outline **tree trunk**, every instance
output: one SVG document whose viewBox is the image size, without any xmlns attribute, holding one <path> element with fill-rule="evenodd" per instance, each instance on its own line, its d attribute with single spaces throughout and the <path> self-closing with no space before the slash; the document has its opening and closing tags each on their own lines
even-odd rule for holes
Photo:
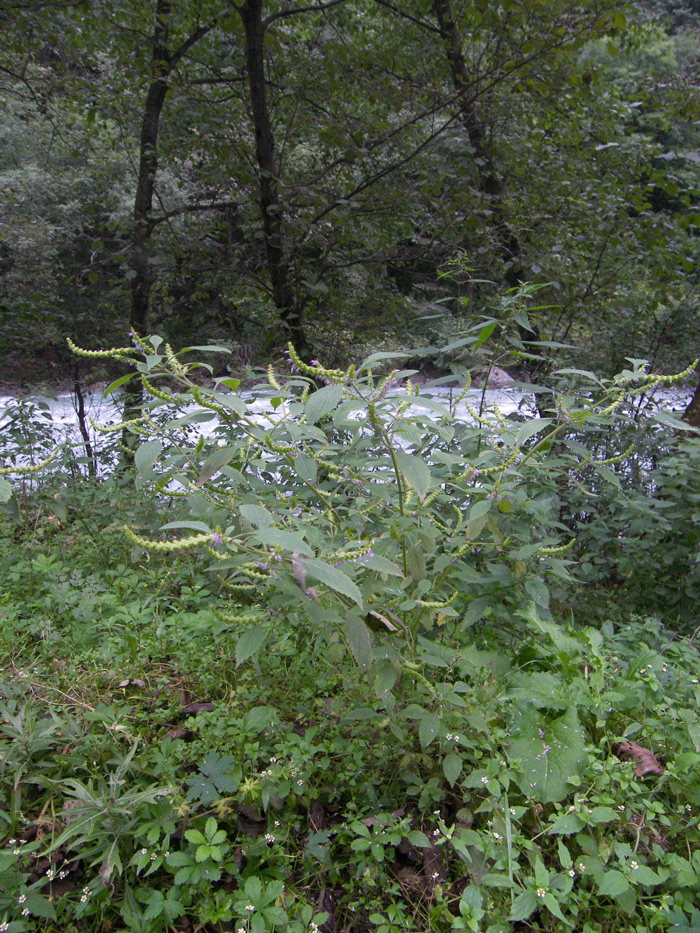
<svg viewBox="0 0 700 933">
<path fill-rule="evenodd" d="M 250 105 L 255 135 L 256 157 L 259 170 L 260 208 L 262 219 L 267 265 L 271 283 L 273 301 L 293 343 L 302 357 L 308 357 L 309 351 L 299 306 L 295 301 L 289 284 L 289 264 L 285 253 L 281 203 L 279 193 L 279 183 L 275 152 L 275 142 L 270 120 L 266 89 L 264 43 L 265 25 L 262 18 L 262 0 L 245 0 L 239 10 L 244 25 L 246 46 L 246 68 L 250 98 Z"/>
<path fill-rule="evenodd" d="M 486 128 L 481 119 L 477 103 L 471 89 L 471 76 L 462 52 L 462 40 L 452 15 L 451 0 L 433 0 L 433 11 L 438 24 L 455 89 L 459 93 L 461 121 L 473 149 L 478 173 L 480 190 L 489 198 L 489 206 L 495 226 L 499 252 L 505 266 L 504 277 L 509 288 L 518 288 L 521 283 L 521 245 L 517 234 L 510 224 L 506 215 L 504 183 L 495 163 Z M 518 323 L 519 336 L 523 342 L 532 344 L 541 338 L 535 324 L 531 331 Z M 532 367 L 525 361 L 526 368 L 533 381 L 539 366 Z"/>
<path fill-rule="evenodd" d="M 700 428 L 700 365 L 698 368 L 698 381 L 692 397 L 684 412 L 683 417 L 688 424 L 695 428 Z"/>
<path fill-rule="evenodd" d="M 150 243 L 152 231 L 151 215 L 157 167 L 157 145 L 160 119 L 169 87 L 168 83 L 171 67 L 167 44 L 171 13 L 171 0 L 157 0 L 155 15 L 156 21 L 153 35 L 151 60 L 152 80 L 147 93 L 142 119 L 140 139 L 138 180 L 134 203 L 133 220 L 132 263 L 130 285 L 130 331 L 141 336 L 147 334 L 149 299 L 152 284 L 150 265 Z M 126 384 L 124 420 L 128 421 L 139 416 L 143 400 L 143 391 L 140 381 L 134 379 Z M 133 452 L 140 438 L 126 427 L 122 434 L 122 444 L 126 451 Z"/>
</svg>

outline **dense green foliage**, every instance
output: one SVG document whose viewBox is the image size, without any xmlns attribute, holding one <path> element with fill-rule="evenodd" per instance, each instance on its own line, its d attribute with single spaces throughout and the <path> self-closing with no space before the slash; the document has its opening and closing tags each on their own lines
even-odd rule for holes
<svg viewBox="0 0 700 933">
<path fill-rule="evenodd" d="M 579 372 L 580 386 L 551 396 L 546 418 L 505 417 L 462 393 L 406 384 L 410 371 L 378 374 L 389 361 L 382 353 L 347 371 L 308 366 L 289 351 L 295 374 L 283 381 L 273 373 L 253 395 L 240 395 L 237 381 L 225 376 L 210 389 L 192 380 L 207 368 L 154 338 L 110 354 L 127 362 L 151 399 L 138 424 L 134 480 L 124 473 L 90 483 L 79 447 L 63 447 L 38 479 L 19 460 L 32 442 L 35 462 L 51 451 L 48 427 L 35 431 L 22 403 L 13 404 L 4 437 L 0 564 L 2 635 L 0 926 L 7 931 L 214 931 L 534 931 L 693 930 L 699 922 L 700 668 L 690 610 L 696 601 L 695 539 L 679 535 L 696 513 L 696 439 L 682 440 L 670 415 L 634 422 L 633 413 L 661 383 L 641 366 L 607 382 Z M 473 418 L 454 417 L 468 399 Z"/>
</svg>

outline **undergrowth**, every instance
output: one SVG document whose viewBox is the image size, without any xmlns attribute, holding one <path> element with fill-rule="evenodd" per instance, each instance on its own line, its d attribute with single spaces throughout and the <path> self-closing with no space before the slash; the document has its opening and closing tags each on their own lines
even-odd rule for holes
<svg viewBox="0 0 700 933">
<path fill-rule="evenodd" d="M 572 492 L 592 462 L 584 444 L 609 429 L 623 382 L 578 397 L 553 399 L 552 418 L 520 423 L 497 416 L 461 430 L 429 395 L 416 416 L 414 395 L 391 394 L 382 380 L 358 382 L 315 368 L 331 386 L 273 385 L 274 423 L 260 430 L 233 384 L 219 386 L 217 398 L 189 385 L 165 404 L 200 406 L 137 425 L 136 484 L 124 473 L 97 483 L 55 476 L 8 495 L 0 528 L 0 787 L 0 929 L 8 931 L 329 931 L 545 931 L 692 930 L 700 927 L 700 684 L 700 662 L 692 633 L 615 601 L 586 610 L 585 528 L 593 524 Z M 219 419 L 211 444 L 176 433 L 210 411 Z M 599 481 L 625 459 L 596 455 Z M 170 380 L 181 376 L 164 354 L 160 359 Z M 157 367 L 146 352 L 147 384 Z"/>
</svg>

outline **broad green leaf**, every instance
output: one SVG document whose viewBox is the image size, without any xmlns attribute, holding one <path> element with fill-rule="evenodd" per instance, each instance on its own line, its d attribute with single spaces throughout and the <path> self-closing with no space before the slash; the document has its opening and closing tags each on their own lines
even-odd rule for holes
<svg viewBox="0 0 700 933">
<path fill-rule="evenodd" d="M 207 458 L 201 468 L 197 481 L 197 486 L 201 486 L 210 479 L 237 454 L 238 449 L 233 447 L 223 447 L 218 449 Z"/>
<path fill-rule="evenodd" d="M 382 661 L 375 665 L 376 671 L 374 682 L 374 687 L 375 695 L 379 698 L 384 697 L 394 686 L 398 677 L 398 672 L 393 664 L 388 661 Z"/>
<path fill-rule="evenodd" d="M 161 441 L 157 440 L 150 440 L 140 445 L 136 451 L 134 457 L 134 461 L 137 471 L 140 476 L 147 477 L 152 474 L 154 465 L 161 455 L 163 448 Z"/>
<path fill-rule="evenodd" d="M 403 573 L 400 567 L 393 562 L 383 557 L 375 555 L 363 559 L 363 566 L 374 571 L 396 576 L 403 577 Z"/>
<path fill-rule="evenodd" d="M 417 455 L 410 455 L 401 449 L 394 452 L 399 469 L 408 483 L 415 491 L 421 500 L 425 498 L 430 488 L 431 482 L 431 477 L 430 470 L 426 463 Z"/>
<path fill-rule="evenodd" d="M 615 870 L 611 870 L 604 874 L 598 885 L 598 894 L 602 896 L 616 897 L 626 892 L 629 888 L 629 883 L 623 874 L 619 871 Z"/>
<path fill-rule="evenodd" d="M 586 825 L 576 813 L 564 813 L 558 817 L 554 824 L 548 828 L 547 833 L 551 835 L 557 834 L 568 835 L 579 832 Z"/>
<path fill-rule="evenodd" d="M 478 338 L 474 348 L 475 351 L 479 350 L 484 343 L 486 342 L 493 332 L 497 324 L 497 321 L 491 321 L 483 326 L 480 330 Z"/>
<path fill-rule="evenodd" d="M 312 552 L 307 544 L 299 535 L 276 528 L 258 528 L 251 537 L 251 541 L 272 547 L 279 547 L 286 551 L 295 552 L 306 555 L 311 556 Z"/>
<path fill-rule="evenodd" d="M 26 895 L 26 907 L 32 915 L 45 918 L 54 921 L 57 919 L 53 905 L 45 898 L 37 893 L 31 892 Z"/>
<path fill-rule="evenodd" d="M 258 653 L 265 642 L 267 637 L 267 630 L 265 626 L 259 625 L 244 632 L 237 641 L 236 646 L 236 667 L 238 667 L 247 660 Z"/>
<path fill-rule="evenodd" d="M 211 352 L 229 354 L 232 352 L 230 348 L 218 345 L 195 345 L 184 348 L 180 353 L 197 352 Z"/>
<path fill-rule="evenodd" d="M 451 787 L 456 783 L 463 769 L 463 762 L 462 757 L 454 753 L 450 753 L 443 758 L 442 766 L 445 777 Z"/>
<path fill-rule="evenodd" d="M 322 387 L 310 395 L 306 402 L 305 411 L 306 418 L 308 423 L 314 424 L 332 412 L 343 398 L 343 390 L 342 386 L 331 385 Z"/>
<path fill-rule="evenodd" d="M 174 521 L 161 526 L 161 531 L 170 530 L 189 530 L 199 532 L 205 534 L 213 534 L 212 530 L 206 523 L 197 521 Z"/>
<path fill-rule="evenodd" d="M 318 472 L 318 467 L 314 459 L 306 454 L 298 454 L 294 459 L 294 467 L 297 474 L 302 480 L 312 485 L 316 484 Z"/>
<path fill-rule="evenodd" d="M 267 528 L 271 527 L 273 520 L 273 516 L 267 509 L 262 506 L 254 504 L 243 504 L 239 506 L 239 512 L 242 517 L 252 525 L 257 528 Z"/>
<path fill-rule="evenodd" d="M 211 411 L 195 411 L 170 421 L 165 425 L 166 429 L 171 430 L 193 424 L 205 423 L 216 419 L 216 414 Z"/>
<path fill-rule="evenodd" d="M 528 421 L 521 425 L 518 431 L 516 444 L 521 445 L 532 436 L 546 428 L 552 423 L 552 419 L 535 418 Z"/>
<path fill-rule="evenodd" d="M 0 503 L 4 503 L 9 501 L 12 495 L 12 487 L 9 482 L 4 479 L 0 477 Z"/>
<path fill-rule="evenodd" d="M 488 499 L 484 499 L 475 503 L 470 508 L 468 520 L 470 523 L 483 517 L 491 510 L 492 505 L 492 501 Z"/>
<path fill-rule="evenodd" d="M 216 391 L 211 394 L 216 403 L 228 409 L 238 416 L 245 416 L 247 413 L 247 407 L 245 401 L 237 395 L 233 393 L 224 393 Z"/>
<path fill-rule="evenodd" d="M 422 832 L 418 830 L 413 830 L 408 835 L 408 840 L 411 845 L 421 848 L 430 848 L 432 844 L 426 835 Z"/>
<path fill-rule="evenodd" d="M 103 395 L 104 398 L 108 397 L 111 393 L 133 379 L 138 374 L 135 372 L 131 372 L 115 380 L 104 390 Z"/>
<path fill-rule="evenodd" d="M 427 570 L 424 551 L 416 546 L 410 546 L 406 552 L 406 558 L 407 568 L 414 582 L 417 583 L 427 578 Z"/>
<path fill-rule="evenodd" d="M 403 352 L 377 352 L 372 354 L 363 361 L 359 367 L 358 372 L 362 372 L 369 369 L 372 369 L 375 363 L 396 359 L 404 359 L 410 356 L 410 354 Z"/>
<path fill-rule="evenodd" d="M 364 670 L 368 669 L 372 662 L 372 649 L 370 631 L 362 619 L 356 613 L 350 612 L 343 621 L 342 627 L 349 649 L 358 667 Z"/>
<path fill-rule="evenodd" d="M 549 722 L 544 717 L 534 716 L 530 710 L 527 716 L 521 713 L 509 732 L 515 737 L 511 740 L 509 750 L 512 761 L 519 760 L 521 773 L 518 782 L 524 794 L 540 803 L 549 803 L 563 800 L 573 788 L 568 779 L 581 778 L 587 757 L 584 734 L 575 707 L 570 707 L 562 716 Z"/>
<path fill-rule="evenodd" d="M 599 806 L 593 808 L 590 812 L 589 816 L 592 823 L 596 824 L 614 822 L 618 821 L 620 814 L 615 812 L 612 808 L 604 806 Z"/>
<path fill-rule="evenodd" d="M 419 738 L 422 748 L 427 748 L 431 743 L 435 737 L 439 735 L 442 727 L 441 721 L 437 713 L 430 713 L 419 721 Z"/>
<path fill-rule="evenodd" d="M 538 908 L 538 898 L 534 892 L 528 891 L 519 895 L 514 900 L 509 920 L 513 922 L 524 921 Z"/>
<path fill-rule="evenodd" d="M 358 587 L 348 576 L 339 569 L 322 561 L 313 559 L 302 559 L 298 561 L 305 571 L 319 582 L 324 584 L 333 590 L 352 599 L 362 609 L 362 596 Z M 305 553 L 311 553 L 307 547 Z"/>
</svg>

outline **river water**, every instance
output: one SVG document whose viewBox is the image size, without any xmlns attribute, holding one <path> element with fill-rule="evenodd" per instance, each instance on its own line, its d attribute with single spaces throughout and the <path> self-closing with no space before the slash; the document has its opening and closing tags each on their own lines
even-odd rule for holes
<svg viewBox="0 0 700 933">
<path fill-rule="evenodd" d="M 0 396 L 0 465 L 35 463 L 50 454 L 57 445 L 68 444 L 79 463 L 85 451 L 79 423 L 77 398 L 71 392 L 54 396 L 28 396 L 22 397 Z M 505 389 L 472 389 L 457 407 L 457 419 L 466 423 L 473 420 L 466 406 L 478 411 L 482 408 L 486 416 L 498 409 L 504 415 L 518 414 L 524 419 L 536 416 L 533 394 L 527 392 L 527 386 L 515 386 Z M 121 421 L 121 399 L 119 393 L 104 399 L 102 392 L 88 392 L 84 396 L 85 418 L 92 447 L 97 456 L 97 469 L 108 473 L 115 461 L 115 435 L 101 435 L 89 422 L 105 426 Z M 681 390 L 660 390 L 649 406 L 649 411 L 658 411 L 660 407 L 679 416 L 687 403 L 690 393 Z M 272 410 L 270 401 L 274 393 L 240 393 L 250 411 L 263 424 Z M 421 390 L 422 396 L 447 404 L 455 390 L 442 387 Z M 193 431 L 208 436 L 215 430 L 216 421 L 192 425 Z"/>
</svg>

